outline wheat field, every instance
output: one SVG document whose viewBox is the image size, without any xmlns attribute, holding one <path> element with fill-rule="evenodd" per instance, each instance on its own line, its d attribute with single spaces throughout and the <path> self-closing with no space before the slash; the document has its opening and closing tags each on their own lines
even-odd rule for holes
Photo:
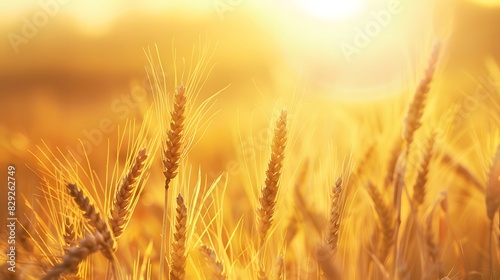
<svg viewBox="0 0 500 280">
<path fill-rule="evenodd" d="M 143 72 L 150 96 L 129 109 L 123 118 L 110 120 L 97 108 L 88 105 L 77 119 L 96 119 L 99 129 L 85 130 L 83 137 L 63 136 L 73 129 L 62 124 L 55 128 L 63 135 L 61 139 L 23 139 L 5 137 L 2 144 L 14 151 L 20 142 L 27 152 L 17 161 L 15 152 L 6 166 L 14 166 L 18 184 L 16 199 L 17 225 L 15 231 L 15 273 L 9 267 L 11 244 L 2 235 L 0 279 L 415 279 L 500 279 L 500 72 L 500 63 L 490 56 L 484 61 L 487 79 L 477 78 L 481 74 L 471 72 L 474 95 L 456 94 L 447 75 L 452 37 L 439 33 L 427 37 L 416 63 L 406 65 L 416 77 L 407 79 L 395 94 L 359 101 L 313 97 L 315 73 L 300 73 L 293 79 L 277 80 L 275 85 L 263 88 L 262 81 L 252 80 L 253 85 L 238 92 L 228 84 L 213 82 L 217 69 L 217 44 L 207 35 L 195 36 L 191 47 L 179 46 L 173 40 L 171 49 L 162 48 L 161 44 L 145 47 L 142 55 L 146 62 Z M 244 100 L 234 114 L 230 109 L 235 103 L 234 92 Z M 141 97 L 141 92 L 135 92 L 132 84 L 132 98 Z M 376 65 L 384 76 L 386 65 Z M 264 94 L 277 88 L 282 94 Z M 260 98 L 246 96 L 258 92 Z"/>
</svg>

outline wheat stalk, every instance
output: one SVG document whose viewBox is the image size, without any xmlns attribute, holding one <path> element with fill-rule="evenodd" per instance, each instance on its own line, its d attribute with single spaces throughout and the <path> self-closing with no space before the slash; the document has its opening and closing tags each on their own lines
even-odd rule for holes
<svg viewBox="0 0 500 280">
<path fill-rule="evenodd" d="M 414 134 L 421 125 L 421 120 L 425 106 L 427 95 L 430 89 L 430 84 L 432 81 L 436 66 L 439 55 L 440 45 L 436 44 L 434 47 L 432 54 L 423 78 L 418 85 L 412 101 L 409 107 L 409 112 L 408 110 L 407 116 L 404 122 L 403 132 L 403 136 L 409 145 L 413 142 L 414 138 Z"/>
<path fill-rule="evenodd" d="M 272 146 L 271 156 L 266 173 L 265 187 L 261 190 L 261 194 L 259 198 L 259 206 L 257 211 L 259 238 L 259 247 L 262 247 L 265 241 L 268 232 L 272 224 L 276 201 L 277 193 L 278 195 L 279 182 L 283 165 L 284 153 L 287 137 L 287 112 L 283 109 L 279 118 L 276 122 Z"/>
<path fill-rule="evenodd" d="M 341 196 L 342 192 L 342 179 L 339 177 L 336 182 L 335 186 L 333 189 L 331 202 L 329 226 L 327 240 L 328 247 L 333 253 L 337 247 L 339 236 L 340 224 L 342 216 L 342 200 Z"/>
<path fill-rule="evenodd" d="M 265 185 L 262 189 L 259 199 L 259 206 L 257 210 L 257 220 L 259 257 L 258 279 L 267 279 L 264 268 L 262 266 L 262 259 L 261 261 L 262 252 L 268 232 L 272 225 L 278 191 L 281 173 L 283 165 L 284 153 L 287 137 L 287 114 L 286 110 L 282 110 L 280 115 L 275 125 L 273 140 L 271 147 L 271 158 L 269 161 L 266 176 Z"/>
<path fill-rule="evenodd" d="M 432 157 L 432 153 L 434 145 L 434 140 L 435 136 L 433 135 L 428 139 L 422 162 L 421 162 L 416 181 L 413 188 L 414 191 L 413 196 L 413 200 L 416 207 L 422 205 L 425 199 L 426 191 L 426 185 L 428 180 L 429 166 Z"/>
<path fill-rule="evenodd" d="M 166 147 L 163 154 L 163 172 L 165 179 L 165 184 L 164 205 L 161 241 L 160 265 L 159 280 L 163 279 L 165 252 L 165 242 L 167 231 L 167 215 L 168 193 L 170 182 L 176 177 L 181 155 L 182 137 L 184 128 L 184 124 L 186 105 L 186 99 L 185 88 L 182 84 L 177 90 L 174 99 L 174 107 L 171 113 L 170 128 L 167 134 Z"/>
<path fill-rule="evenodd" d="M 96 234 L 98 233 L 103 237 L 98 240 L 102 242 L 101 245 L 101 251 L 105 257 L 109 260 L 113 260 L 113 253 L 116 249 L 116 244 L 106 223 L 101 217 L 99 213 L 96 209 L 94 205 L 90 202 L 89 198 L 84 195 L 83 191 L 79 190 L 76 184 L 69 183 L 66 185 L 70 192 L 70 194 L 73 198 L 75 202 L 83 213 L 83 215 L 88 221 L 89 225 L 95 229 Z"/>
<path fill-rule="evenodd" d="M 105 244 L 104 237 L 100 233 L 96 231 L 94 236 L 88 234 L 85 239 L 78 241 L 78 246 L 74 246 L 67 249 L 66 254 L 62 258 L 62 262 L 55 265 L 50 269 L 47 272 L 41 279 L 44 280 L 57 280 L 62 274 L 67 273 L 77 273 L 79 264 L 87 257 L 101 249 L 101 245 Z"/>
<path fill-rule="evenodd" d="M 187 208 L 184 203 L 184 200 L 181 194 L 179 194 L 176 200 L 177 204 L 176 211 L 176 218 L 175 225 L 174 240 L 172 246 L 171 256 L 170 279 L 173 280 L 180 280 L 185 279 L 185 274 L 186 258 L 186 243 L 187 221 Z"/>
<path fill-rule="evenodd" d="M 382 243 L 380 249 L 380 261 L 384 262 L 387 257 L 389 251 L 394 242 L 394 218 L 393 213 L 388 205 L 387 205 L 382 196 L 376 187 L 372 182 L 368 181 L 367 185 L 369 193 L 373 201 L 375 210 L 377 214 L 380 228 L 382 232 Z"/>
<path fill-rule="evenodd" d="M 133 198 L 137 195 L 137 181 L 143 172 L 144 164 L 147 158 L 146 149 L 143 149 L 139 151 L 134 163 L 126 175 L 121 181 L 115 195 L 114 202 L 109 214 L 109 223 L 115 238 L 118 239 L 122 234 L 129 220 L 132 213 L 132 210 L 130 206 Z"/>
<path fill-rule="evenodd" d="M 205 245 L 201 245 L 203 246 L 200 246 L 199 250 L 212 274 L 211 275 L 210 279 L 215 280 L 222 280 L 227 279 L 223 274 L 223 264 L 219 261 L 217 260 L 217 256 L 214 250 Z"/>
</svg>

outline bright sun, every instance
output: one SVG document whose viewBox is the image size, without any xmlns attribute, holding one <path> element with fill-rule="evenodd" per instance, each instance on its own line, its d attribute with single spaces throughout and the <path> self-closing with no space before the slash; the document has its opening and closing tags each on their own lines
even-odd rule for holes
<svg viewBox="0 0 500 280">
<path fill-rule="evenodd" d="M 363 0 L 298 0 L 299 6 L 306 12 L 312 16 L 322 20 L 340 20 L 349 18 L 354 16 L 361 11 L 362 5 Z"/>
</svg>

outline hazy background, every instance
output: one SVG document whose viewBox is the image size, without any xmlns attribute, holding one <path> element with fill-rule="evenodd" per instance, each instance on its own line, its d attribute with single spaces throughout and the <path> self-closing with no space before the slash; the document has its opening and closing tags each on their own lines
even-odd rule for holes
<svg viewBox="0 0 500 280">
<path fill-rule="evenodd" d="M 473 90 L 477 79 L 486 74 L 486 62 L 500 59 L 500 1 L 396 1 L 360 0 L 360 6 L 352 13 L 318 15 L 327 8 L 309 9 L 314 1 L 277 1 L 271 2 L 242 0 L 172 1 L 7 1 L 0 2 L 0 139 L 2 170 L 6 170 L 6 163 L 18 166 L 18 183 L 22 191 L 38 187 L 37 179 L 26 166 L 36 167 L 34 157 L 29 153 L 44 141 L 52 148 L 59 147 L 64 151 L 77 149 L 79 142 L 100 125 L 102 119 L 111 119 L 113 127 L 124 125 L 124 117 L 138 116 L 152 101 L 150 93 L 140 102 L 127 103 L 122 97 L 131 97 L 131 89 L 138 85 L 148 90 L 146 71 L 148 64 L 145 52 L 149 47 L 155 55 L 155 43 L 158 48 L 168 80 L 173 77 L 173 48 L 177 53 L 177 68 L 187 71 L 191 62 L 197 58 L 191 54 L 201 46 L 208 46 L 212 53 L 215 66 L 206 83 L 203 94 L 208 96 L 229 85 L 219 96 L 216 108 L 219 112 L 191 159 L 194 164 L 202 163 L 206 172 L 219 173 L 225 170 L 226 163 L 236 158 L 237 148 L 231 153 L 228 148 L 234 146 L 238 116 L 244 122 L 250 113 L 257 111 L 272 112 L 275 100 L 287 100 L 297 90 L 303 94 L 306 108 L 335 108 L 339 104 L 370 108 L 372 102 L 383 102 L 403 93 L 408 93 L 422 72 L 434 41 L 440 40 L 444 47 L 440 71 L 442 97 Z M 347 58 L 341 47 L 345 43 L 353 45 L 359 31 L 376 21 L 374 15 L 387 8 L 392 3 L 400 6 L 400 12 L 391 15 L 387 22 L 359 48 L 359 52 Z M 108 147 L 105 141 L 92 148 L 103 153 Z M 114 140 L 117 129 L 103 135 Z M 267 126 L 262 121 L 256 128 Z M 183 69 L 182 58 L 187 64 Z"/>
</svg>

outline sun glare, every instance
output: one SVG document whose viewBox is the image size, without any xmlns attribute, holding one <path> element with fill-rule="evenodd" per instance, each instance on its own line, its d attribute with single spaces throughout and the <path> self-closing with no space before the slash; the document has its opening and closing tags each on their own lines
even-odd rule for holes
<svg viewBox="0 0 500 280">
<path fill-rule="evenodd" d="M 354 16 L 361 11 L 362 5 L 363 0 L 351 0 L 347 1 L 343 0 L 298 0 L 298 3 L 301 8 L 310 15 L 316 18 L 323 20 L 340 20 L 350 18 Z"/>
</svg>

